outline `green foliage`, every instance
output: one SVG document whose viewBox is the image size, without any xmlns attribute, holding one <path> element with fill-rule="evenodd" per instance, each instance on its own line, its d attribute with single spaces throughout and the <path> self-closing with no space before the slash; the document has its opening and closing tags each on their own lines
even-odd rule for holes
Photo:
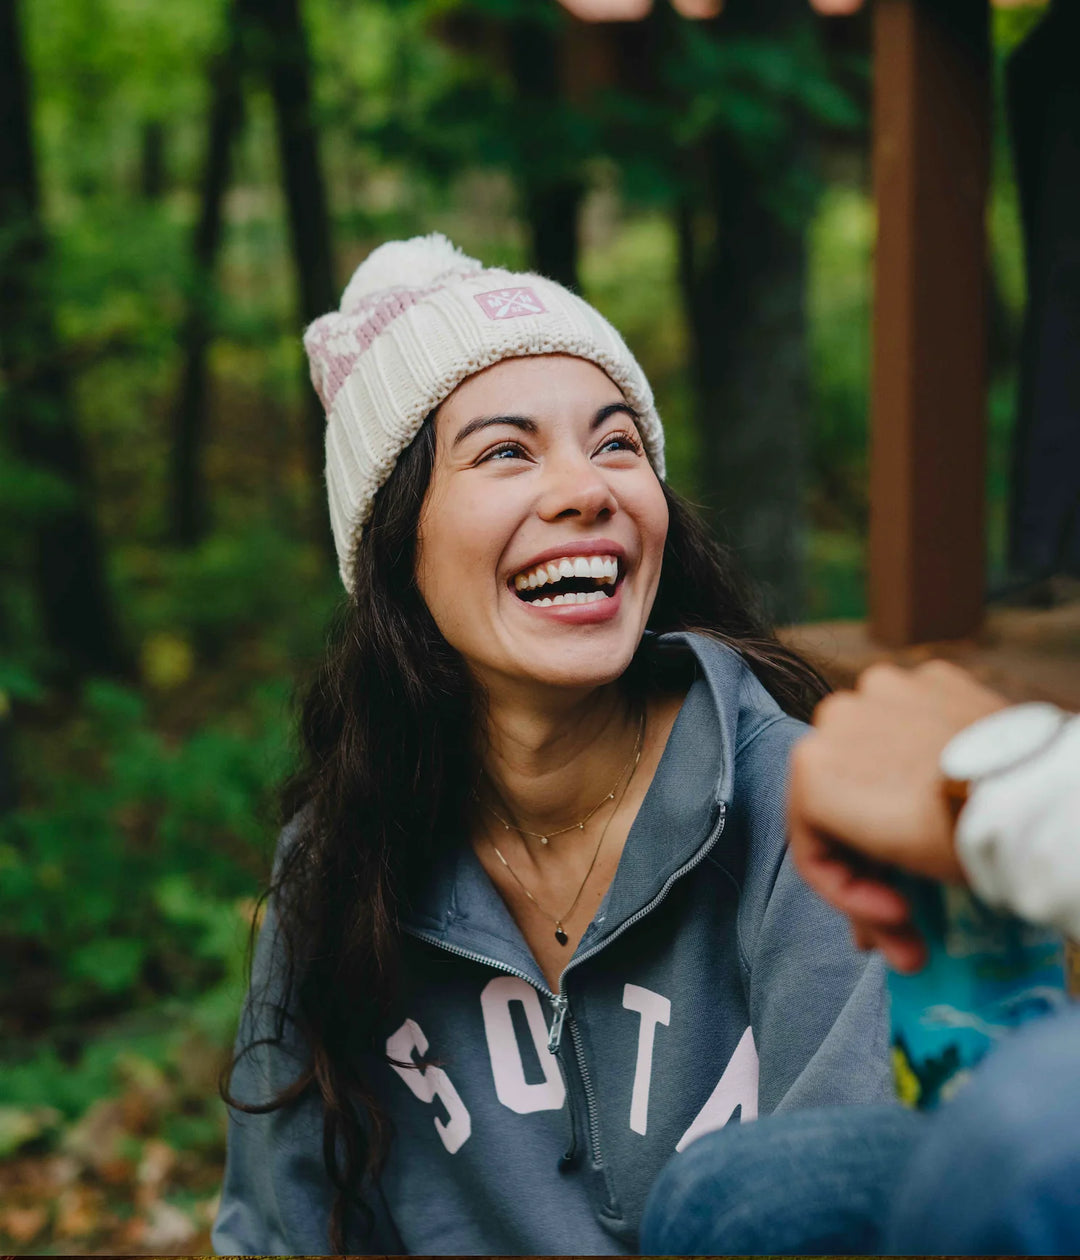
<svg viewBox="0 0 1080 1260">
<path fill-rule="evenodd" d="M 806 620 L 857 619 L 866 616 L 866 534 L 842 530 L 817 528 L 810 531 L 807 560 L 808 590 Z"/>
<path fill-rule="evenodd" d="M 668 479 L 680 492 L 693 496 L 700 492 L 695 477 L 695 446 L 691 418 L 691 400 L 686 368 L 687 331 L 677 283 L 676 242 L 670 219 L 656 210 L 635 215 L 621 224 L 619 230 L 585 252 L 581 270 L 584 295 L 621 331 L 650 380 L 664 424 Z M 648 301 L 642 301 L 641 293 L 648 293 Z"/>
<path fill-rule="evenodd" d="M 809 454 L 811 465 L 811 514 L 815 522 L 829 530 L 864 534 L 867 518 L 866 488 L 870 353 L 870 262 L 874 229 L 873 207 L 865 191 L 835 185 L 825 192 L 809 230 L 809 267 L 807 295 L 813 412 Z"/>
<path fill-rule="evenodd" d="M 165 996 L 195 995 L 224 975 L 238 943 L 235 901 L 251 892 L 265 873 L 273 827 L 272 796 L 288 761 L 286 698 L 279 683 L 262 684 L 249 698 L 247 712 L 213 720 L 186 738 L 170 738 L 149 724 L 145 698 L 129 687 L 98 680 L 87 685 L 79 713 L 67 732 L 62 757 L 42 746 L 34 765 L 25 766 L 32 801 L 0 821 L 0 913 L 6 937 L 30 948 L 51 979 L 45 990 L 25 993 L 18 973 L 0 977 L 0 1007 L 66 1022 L 115 1008 L 116 1000 L 143 1005 Z"/>
<path fill-rule="evenodd" d="M 0 465 L 0 537 L 26 527 L 30 523 L 50 516 L 71 503 L 72 495 L 68 484 L 45 469 L 29 464 L 13 455 L 5 454 Z"/>
<path fill-rule="evenodd" d="M 992 37 L 996 53 L 1003 59 L 1017 47 L 1043 18 L 1048 8 L 1047 0 L 1041 2 L 1014 7 L 995 7 L 992 11 Z"/>
<path fill-rule="evenodd" d="M 168 123 L 173 148 L 180 156 L 179 170 L 188 171 L 197 151 L 205 89 L 204 65 L 220 43 L 226 0 L 162 4 L 152 0 L 37 0 L 21 6 L 39 123 L 38 134 L 53 207 L 67 215 L 75 210 L 68 198 L 98 197 L 113 201 L 136 186 L 141 125 L 153 120 Z"/>
<path fill-rule="evenodd" d="M 673 131 L 677 142 L 689 146 L 717 128 L 731 134 L 749 156 L 764 166 L 787 135 L 795 119 L 803 117 L 828 127 L 856 130 L 865 122 L 861 111 L 833 77 L 810 30 L 800 30 L 794 39 L 719 38 L 690 23 L 679 25 L 678 51 L 667 63 L 666 76 L 673 92 L 689 102 Z"/>
<path fill-rule="evenodd" d="M 820 185 L 810 169 L 790 163 L 791 136 L 806 129 L 857 133 L 866 126 L 863 111 L 847 89 L 841 85 L 809 22 L 786 37 L 726 36 L 710 23 L 668 22 L 668 48 L 659 60 L 660 91 L 618 89 L 604 94 L 597 107 L 604 150 L 618 161 L 627 194 L 654 204 L 668 204 L 687 195 L 696 197 L 699 166 L 693 156 L 700 145 L 718 135 L 734 146 L 751 169 L 758 173 L 768 198 L 780 214 L 799 226 L 811 210 Z M 855 74 L 865 73 L 864 67 L 856 65 Z"/>
</svg>

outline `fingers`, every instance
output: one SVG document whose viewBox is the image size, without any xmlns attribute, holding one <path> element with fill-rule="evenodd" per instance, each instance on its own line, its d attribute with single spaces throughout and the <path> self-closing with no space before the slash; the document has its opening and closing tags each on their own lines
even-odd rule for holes
<svg viewBox="0 0 1080 1260">
<path fill-rule="evenodd" d="M 826 900 L 847 917 L 884 929 L 899 927 L 910 920 L 910 907 L 900 892 L 879 876 L 863 873 L 842 856 L 821 857 L 814 864 L 815 882 L 812 886 Z"/>
<path fill-rule="evenodd" d="M 829 731 L 844 727 L 852 717 L 862 712 L 864 706 L 853 691 L 838 691 L 826 695 L 815 707 L 812 719 L 813 727 L 816 732 Z"/>
<path fill-rule="evenodd" d="M 793 836 L 792 853 L 801 874 L 811 888 L 849 920 L 856 946 L 864 950 L 880 949 L 891 968 L 904 973 L 920 970 L 926 963 L 926 947 L 911 920 L 910 906 L 902 894 L 893 886 L 859 868 L 858 859 L 837 845 L 805 831 L 797 840 Z"/>
<path fill-rule="evenodd" d="M 883 868 L 807 826 L 800 817 L 792 817 L 789 841 L 793 859 L 804 880 L 820 896 L 845 915 L 883 926 L 896 926 L 907 922 L 910 912 L 906 899 L 890 882 Z"/>
<path fill-rule="evenodd" d="M 855 688 L 856 692 L 867 697 L 892 701 L 910 691 L 913 673 L 890 663 L 881 662 L 871 665 L 863 671 L 856 681 Z"/>
<path fill-rule="evenodd" d="M 856 693 L 874 703 L 920 711 L 958 729 L 1006 705 L 1004 697 L 980 683 L 967 671 L 946 660 L 934 659 L 909 669 L 886 663 L 878 663 L 867 668 L 856 682 Z"/>
<path fill-rule="evenodd" d="M 863 950 L 879 950 L 892 970 L 907 974 L 919 971 L 927 964 L 928 952 L 925 942 L 913 925 L 891 928 L 870 925 L 860 921 L 854 921 L 851 926 L 854 940 L 857 947 Z"/>
<path fill-rule="evenodd" d="M 937 879 L 964 879 L 953 845 L 953 818 L 942 791 L 939 763 L 940 752 L 957 731 L 1007 703 L 950 662 L 934 660 L 910 670 L 882 662 L 864 671 L 851 691 L 830 694 L 815 708 L 813 730 L 792 751 L 789 787 L 789 833 L 793 859 L 810 888 L 848 918 L 858 947 L 879 949 L 896 971 L 914 971 L 925 965 L 926 947 L 912 924 L 909 905 L 892 882 L 897 868 Z"/>
</svg>

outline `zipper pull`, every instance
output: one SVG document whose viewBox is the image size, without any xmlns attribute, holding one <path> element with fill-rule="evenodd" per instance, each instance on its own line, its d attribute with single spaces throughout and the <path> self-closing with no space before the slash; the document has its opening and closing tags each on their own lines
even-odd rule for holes
<svg viewBox="0 0 1080 1260">
<path fill-rule="evenodd" d="M 559 1049 L 564 1021 L 568 1012 L 568 997 L 560 993 L 553 1000 L 553 1018 L 549 1034 L 548 1049 L 551 1054 L 555 1054 Z"/>
</svg>

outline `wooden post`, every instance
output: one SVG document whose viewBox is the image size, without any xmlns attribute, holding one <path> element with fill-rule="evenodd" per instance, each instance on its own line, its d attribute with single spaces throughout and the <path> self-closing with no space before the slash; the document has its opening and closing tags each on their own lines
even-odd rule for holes
<svg viewBox="0 0 1080 1260">
<path fill-rule="evenodd" d="M 870 491 L 871 495 L 869 602 L 871 635 L 889 647 L 974 634 L 982 621 L 985 577 L 984 506 L 986 333 L 986 264 L 985 215 L 990 129 L 988 0 L 877 0 L 874 23 L 874 171 L 878 224 L 875 281 Z"/>
</svg>

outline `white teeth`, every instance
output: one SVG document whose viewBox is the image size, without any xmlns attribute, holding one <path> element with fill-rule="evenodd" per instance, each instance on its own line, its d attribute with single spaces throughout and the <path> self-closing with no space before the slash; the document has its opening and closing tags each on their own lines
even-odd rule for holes
<svg viewBox="0 0 1080 1260">
<path fill-rule="evenodd" d="M 608 556 L 596 556 L 588 557 L 578 556 L 564 558 L 538 565 L 531 571 L 518 573 L 513 580 L 516 591 L 532 590 L 550 583 L 554 584 L 566 578 L 589 578 L 601 584 L 610 585 L 618 581 L 619 563 L 616 558 Z"/>
<path fill-rule="evenodd" d="M 544 597 L 534 602 L 539 606 L 550 606 L 553 602 L 552 598 Z M 557 600 L 560 597 L 556 597 Z"/>
<path fill-rule="evenodd" d="M 593 592 L 579 593 L 559 594 L 549 599 L 545 598 L 534 602 L 540 605 L 571 605 L 591 603 L 609 598 L 598 590 Z"/>
</svg>

